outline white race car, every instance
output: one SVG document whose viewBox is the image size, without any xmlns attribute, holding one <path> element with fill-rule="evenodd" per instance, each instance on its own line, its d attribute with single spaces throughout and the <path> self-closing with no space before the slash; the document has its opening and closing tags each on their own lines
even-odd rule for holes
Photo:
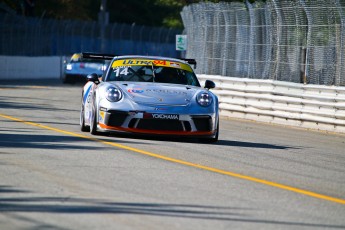
<svg viewBox="0 0 345 230">
<path fill-rule="evenodd" d="M 186 60 L 163 57 L 147 56 L 112 56 L 88 53 L 83 55 L 88 58 L 112 60 L 101 79 L 97 74 L 91 74 L 87 77 L 88 83 L 83 87 L 81 104 L 80 123 L 82 131 L 90 131 L 93 135 L 102 132 L 119 132 L 152 135 L 162 135 L 199 138 L 200 142 L 217 142 L 219 133 L 219 122 L 218 97 L 209 90 L 215 87 L 214 82 L 206 80 L 204 88 L 201 86 L 190 64 L 196 64 L 195 60 Z"/>
</svg>

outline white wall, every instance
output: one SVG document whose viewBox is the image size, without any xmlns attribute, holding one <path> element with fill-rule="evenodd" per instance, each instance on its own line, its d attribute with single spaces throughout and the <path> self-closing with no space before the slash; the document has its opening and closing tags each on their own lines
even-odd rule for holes
<svg viewBox="0 0 345 230">
<path fill-rule="evenodd" d="M 0 56 L 0 79 L 56 79 L 60 78 L 61 73 L 62 69 L 62 57 L 58 56 L 36 57 L 8 56 Z"/>
</svg>

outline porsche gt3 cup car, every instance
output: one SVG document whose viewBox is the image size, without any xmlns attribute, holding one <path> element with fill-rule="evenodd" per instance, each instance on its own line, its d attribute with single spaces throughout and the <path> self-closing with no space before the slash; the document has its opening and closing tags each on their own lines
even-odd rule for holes
<svg viewBox="0 0 345 230">
<path fill-rule="evenodd" d="M 62 79 L 63 83 L 72 83 L 78 81 L 85 81 L 88 74 L 95 73 L 100 76 L 103 74 L 106 69 L 107 65 L 107 64 L 106 60 L 96 59 L 92 59 L 83 57 L 81 53 L 77 53 L 73 54 L 69 62 L 65 65 L 64 70 L 64 74 L 63 72 Z"/>
<path fill-rule="evenodd" d="M 101 79 L 95 74 L 90 74 L 82 92 L 80 123 L 82 131 L 90 131 L 92 135 L 101 132 L 119 132 L 152 135 L 168 135 L 182 137 L 196 137 L 202 142 L 214 142 L 218 140 L 219 130 L 218 97 L 208 89 L 215 88 L 214 82 L 207 80 L 204 87 L 201 86 L 190 64 L 193 60 L 185 60 L 162 57 L 146 56 L 114 56 L 111 61 L 106 72 Z M 87 54 L 86 56 L 96 58 L 111 58 L 100 55 Z"/>
</svg>

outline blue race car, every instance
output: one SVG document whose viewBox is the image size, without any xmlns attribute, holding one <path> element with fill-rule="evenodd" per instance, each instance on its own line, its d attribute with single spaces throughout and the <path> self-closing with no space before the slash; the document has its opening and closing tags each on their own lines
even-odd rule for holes
<svg viewBox="0 0 345 230">
<path fill-rule="evenodd" d="M 66 64 L 64 68 L 64 72 L 62 76 L 62 82 L 65 83 L 73 83 L 79 81 L 86 81 L 86 78 L 88 74 L 94 73 L 98 75 L 98 76 L 102 76 L 107 67 L 108 62 L 105 60 L 96 59 L 84 58 L 81 53 L 76 53 L 71 56 L 70 61 Z"/>
</svg>

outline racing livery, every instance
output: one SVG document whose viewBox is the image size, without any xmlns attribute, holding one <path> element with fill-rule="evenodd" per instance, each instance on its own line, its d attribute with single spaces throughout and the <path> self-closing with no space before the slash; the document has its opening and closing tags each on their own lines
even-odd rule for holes
<svg viewBox="0 0 345 230">
<path fill-rule="evenodd" d="M 219 128 L 218 97 L 209 90 L 216 85 L 211 81 L 207 80 L 204 87 L 201 86 L 190 64 L 196 64 L 195 60 L 187 60 L 150 56 L 116 56 L 112 57 L 94 54 L 85 54 L 88 58 L 112 59 L 105 73 L 100 79 L 97 74 L 91 74 L 87 77 L 88 81 L 83 88 L 80 118 L 81 131 L 90 131 L 93 135 L 102 132 L 118 132 L 155 135 L 164 135 L 196 137 L 202 142 L 214 142 L 218 140 Z"/>
</svg>

